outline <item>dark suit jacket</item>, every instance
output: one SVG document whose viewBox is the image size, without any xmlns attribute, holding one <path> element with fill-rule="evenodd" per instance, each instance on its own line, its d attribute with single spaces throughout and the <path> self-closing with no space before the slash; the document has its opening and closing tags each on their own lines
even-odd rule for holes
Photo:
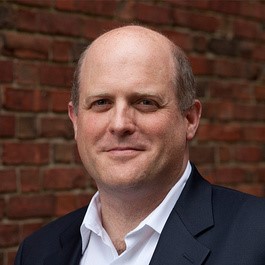
<svg viewBox="0 0 265 265">
<path fill-rule="evenodd" d="M 194 166 L 191 175 L 179 199 L 169 217 L 163 230 L 150 263 L 152 265 L 230 265 L 265 265 L 265 200 L 224 188 L 211 185 L 202 178 Z M 17 254 L 15 265 L 78 265 L 81 257 L 81 239 L 79 229 L 86 211 L 86 207 L 67 215 L 49 224 L 26 239 L 21 245 Z"/>
</svg>

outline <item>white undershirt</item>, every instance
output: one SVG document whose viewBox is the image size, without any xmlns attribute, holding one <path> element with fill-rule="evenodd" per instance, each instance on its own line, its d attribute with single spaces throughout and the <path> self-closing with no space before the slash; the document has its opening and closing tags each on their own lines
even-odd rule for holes
<svg viewBox="0 0 265 265">
<path fill-rule="evenodd" d="M 132 231 L 125 236 L 126 250 L 119 256 L 105 229 L 102 227 L 100 210 L 101 208 L 98 192 L 94 195 L 90 203 L 81 226 L 80 229 L 82 240 L 82 258 L 79 265 L 136 265 L 148 265 L 153 254 L 163 228 L 172 210 L 182 191 L 191 172 L 191 166 L 189 162 L 182 176 L 169 192 L 165 198 L 157 208 L 152 212 Z"/>
</svg>

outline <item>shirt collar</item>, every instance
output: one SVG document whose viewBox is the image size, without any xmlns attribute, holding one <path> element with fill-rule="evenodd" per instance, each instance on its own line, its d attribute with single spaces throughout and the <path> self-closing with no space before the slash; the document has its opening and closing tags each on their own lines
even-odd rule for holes
<svg viewBox="0 0 265 265">
<path fill-rule="evenodd" d="M 183 174 L 176 184 L 172 188 L 157 208 L 150 214 L 132 231 L 128 235 L 138 231 L 145 226 L 148 226 L 158 233 L 161 234 L 163 228 L 171 212 L 183 189 L 188 179 L 191 172 L 191 166 L 189 161 Z M 100 212 L 101 206 L 99 198 L 99 191 L 93 197 L 89 205 L 80 229 L 82 240 L 82 252 L 84 252 L 88 244 L 91 231 L 102 237 L 103 237 L 103 231 L 105 231 L 102 225 Z"/>
<path fill-rule="evenodd" d="M 183 174 L 176 184 L 173 186 L 164 199 L 153 212 L 150 213 L 138 226 L 135 230 L 137 229 L 137 230 L 146 225 L 150 227 L 158 233 L 161 234 L 163 228 L 180 195 L 184 187 L 191 172 L 191 166 L 189 162 L 188 163 L 185 170 Z"/>
</svg>

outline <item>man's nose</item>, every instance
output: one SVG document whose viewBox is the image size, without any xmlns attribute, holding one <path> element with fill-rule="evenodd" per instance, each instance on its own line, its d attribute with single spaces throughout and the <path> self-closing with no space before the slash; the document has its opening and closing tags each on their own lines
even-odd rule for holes
<svg viewBox="0 0 265 265">
<path fill-rule="evenodd" d="M 111 133 L 116 135 L 119 136 L 124 136 L 129 135 L 134 133 L 135 129 L 135 124 L 134 113 L 133 109 L 126 105 L 123 105 L 119 106 L 115 106 L 112 111 L 110 119 L 109 129 Z"/>
</svg>

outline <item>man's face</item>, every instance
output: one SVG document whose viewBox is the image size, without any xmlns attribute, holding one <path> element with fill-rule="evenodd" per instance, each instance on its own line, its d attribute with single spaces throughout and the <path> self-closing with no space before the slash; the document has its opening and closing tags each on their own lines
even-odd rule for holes
<svg viewBox="0 0 265 265">
<path fill-rule="evenodd" d="M 69 114 L 75 129 L 75 135 L 81 159 L 88 172 L 95 180 L 99 189 L 107 191 L 137 189 L 148 189 L 166 185 L 170 186 L 181 174 L 187 162 L 187 143 L 189 123 L 186 117 L 179 111 L 178 104 L 172 85 L 173 64 L 166 53 L 158 56 L 154 51 L 159 52 L 154 48 L 141 48 L 133 44 L 126 48 L 115 43 L 113 53 L 103 49 L 93 49 L 87 54 L 81 70 L 80 94 L 78 111 L 77 116 L 73 110 L 73 106 L 69 106 Z"/>
</svg>

